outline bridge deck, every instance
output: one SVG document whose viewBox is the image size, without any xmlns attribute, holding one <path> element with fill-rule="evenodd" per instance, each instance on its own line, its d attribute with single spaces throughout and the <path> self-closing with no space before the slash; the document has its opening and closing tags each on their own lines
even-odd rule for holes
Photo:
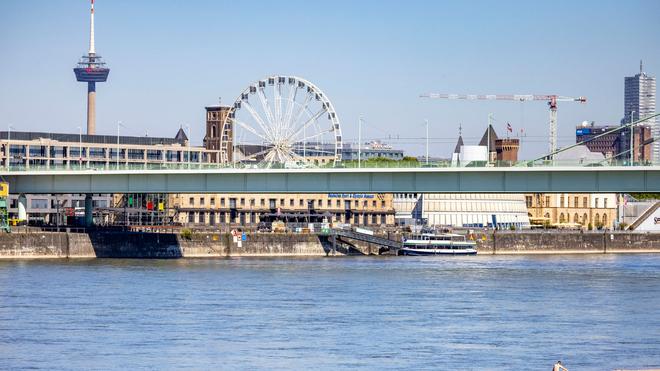
<svg viewBox="0 0 660 371">
<path fill-rule="evenodd" d="M 318 169 L 242 169 L 140 170 L 33 170 L 0 172 L 0 178 L 9 182 L 11 193 L 340 193 L 360 192 L 369 193 L 555 193 L 566 192 L 660 192 L 660 166 L 631 166 L 627 167 L 538 167 L 446 168 L 392 168 L 344 169 L 340 168 Z"/>
</svg>

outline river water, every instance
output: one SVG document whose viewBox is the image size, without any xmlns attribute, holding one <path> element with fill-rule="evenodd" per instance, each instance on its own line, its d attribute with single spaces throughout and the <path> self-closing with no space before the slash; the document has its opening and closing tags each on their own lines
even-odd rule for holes
<svg viewBox="0 0 660 371">
<path fill-rule="evenodd" d="M 660 255 L 546 256 L 392 257 L 281 259 L 245 258 L 241 259 L 0 261 L 0 369 L 91 369 L 327 369 L 350 368 L 375 369 L 454 369 L 549 370 L 557 359 L 573 371 L 660 366 Z"/>
</svg>

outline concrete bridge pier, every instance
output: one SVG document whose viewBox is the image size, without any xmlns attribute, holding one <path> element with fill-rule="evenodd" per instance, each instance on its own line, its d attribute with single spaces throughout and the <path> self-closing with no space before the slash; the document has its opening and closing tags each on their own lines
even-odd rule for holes
<svg viewBox="0 0 660 371">
<path fill-rule="evenodd" d="M 85 208 L 84 212 L 85 222 L 85 227 L 89 227 L 93 225 L 93 201 L 92 194 L 86 194 L 85 201 L 84 200 Z"/>
<path fill-rule="evenodd" d="M 27 214 L 27 199 L 25 195 L 26 194 L 20 194 L 17 201 L 18 201 L 18 219 L 21 221 L 25 221 L 27 222 L 28 215 Z"/>
</svg>

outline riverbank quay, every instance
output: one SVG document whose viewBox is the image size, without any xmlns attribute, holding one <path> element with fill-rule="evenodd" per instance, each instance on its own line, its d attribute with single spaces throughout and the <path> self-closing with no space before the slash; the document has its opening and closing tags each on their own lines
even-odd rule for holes
<svg viewBox="0 0 660 371">
<path fill-rule="evenodd" d="M 341 241 L 333 245 L 325 236 L 313 234 L 283 233 L 233 233 L 193 232 L 189 233 L 112 231 L 100 230 L 75 230 L 54 232 L 26 229 L 0 234 L 0 259 L 98 258 L 140 258 L 175 259 L 179 258 L 274 257 L 368 255 L 384 255 L 388 253 L 387 249 L 373 244 L 357 241 Z M 649 233 L 602 231 L 588 232 L 568 231 L 484 231 L 469 235 L 477 242 L 477 250 L 480 255 L 525 254 L 597 254 L 620 253 L 660 253 L 660 234 Z"/>
</svg>

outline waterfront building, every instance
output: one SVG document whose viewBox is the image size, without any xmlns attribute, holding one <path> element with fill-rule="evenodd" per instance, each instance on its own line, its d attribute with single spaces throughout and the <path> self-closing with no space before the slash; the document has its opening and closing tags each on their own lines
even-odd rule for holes
<svg viewBox="0 0 660 371">
<path fill-rule="evenodd" d="M 143 168 L 191 165 L 213 162 L 219 155 L 219 150 L 191 146 L 184 131 L 180 128 L 173 138 L 161 137 L 116 136 L 33 132 L 0 131 L 0 163 L 3 168 L 7 167 L 28 169 L 33 168 L 114 168 L 118 165 L 133 168 Z M 84 208 L 84 195 L 29 195 L 24 195 L 28 222 L 42 224 L 66 224 L 76 219 Z M 145 205 L 150 201 L 144 201 L 144 205 L 137 207 L 121 202 L 110 194 L 93 195 L 92 201 L 95 208 L 94 217 L 95 223 L 100 224 L 114 222 L 118 213 L 123 213 L 119 220 L 137 223 L 149 222 L 164 223 L 163 217 L 158 215 L 158 210 L 148 210 Z M 10 195 L 8 209 L 10 218 L 18 218 L 19 212 L 17 204 L 19 195 Z M 132 195 L 135 200 L 149 199 L 153 202 L 157 197 Z"/>
<path fill-rule="evenodd" d="M 28 220 L 30 224 L 43 225 L 71 225 L 82 224 L 82 219 L 84 218 L 85 194 L 60 194 L 56 195 L 42 194 L 28 194 L 24 195 L 10 194 L 8 198 L 8 206 L 7 210 L 10 219 L 19 219 L 19 197 L 25 197 L 26 212 L 29 216 Z M 98 224 L 106 224 L 111 222 L 112 218 L 110 209 L 113 205 L 113 200 L 112 195 L 104 194 L 92 194 L 92 205 L 95 210 L 94 220 Z"/>
<path fill-rule="evenodd" d="M 190 145 L 187 136 L 181 128 L 174 137 L 153 137 L 69 134 L 59 133 L 0 131 L 0 159 L 2 167 L 34 168 L 32 167 L 45 168 L 59 167 L 70 168 L 100 167 L 111 168 L 121 166 L 146 169 L 153 165 L 166 166 L 172 164 L 189 163 L 193 165 L 212 162 L 218 156 L 220 151 Z"/>
<path fill-rule="evenodd" d="M 282 219 L 302 223 L 323 221 L 368 226 L 394 226 L 394 211 L 391 194 L 337 193 L 325 194 L 170 194 L 169 204 L 172 209 L 173 221 L 188 226 L 227 226 L 256 225 L 261 222 Z"/>
<path fill-rule="evenodd" d="M 525 199 L 530 218 L 533 224 L 540 225 L 575 227 L 588 228 L 590 224 L 592 228 L 612 228 L 617 219 L 617 195 L 612 193 L 602 194 L 572 193 L 551 194 L 535 193 L 525 195 Z"/>
<path fill-rule="evenodd" d="M 494 193 L 472 194 L 436 194 L 432 193 L 422 195 L 422 217 L 429 226 L 445 226 L 481 228 L 486 227 L 509 228 L 513 227 L 517 229 L 528 228 L 530 224 L 525 205 L 525 197 L 520 194 L 500 194 Z"/>
<path fill-rule="evenodd" d="M 586 122 L 576 127 L 576 143 L 587 142 L 583 144 L 592 152 L 602 153 L 606 157 L 612 157 L 617 160 L 625 161 L 630 158 L 629 152 L 630 146 L 630 130 L 622 130 L 611 133 L 606 133 L 618 127 L 612 125 L 596 126 L 594 122 Z M 640 125 L 633 128 L 633 134 L 634 162 L 640 162 L 651 161 L 653 136 L 650 125 Z M 603 135 L 595 139 L 598 135 Z"/>
<path fill-rule="evenodd" d="M 624 84 L 624 117 L 621 124 L 624 124 L 656 113 L 656 78 L 644 72 L 641 60 L 639 73 L 633 76 L 625 77 Z M 660 161 L 660 142 L 655 141 L 652 145 L 652 161 Z M 660 137 L 660 130 L 657 118 L 649 122 L 653 137 Z"/>
<path fill-rule="evenodd" d="M 394 194 L 395 213 L 398 217 L 397 222 L 401 224 L 422 224 L 430 226 L 443 227 L 490 228 L 494 227 L 501 228 L 509 228 L 513 227 L 519 229 L 531 227 L 523 194 L 496 194 L 492 193 L 474 194 L 432 193 L 428 194 Z M 406 222 L 411 218 L 414 222 Z"/>
<path fill-rule="evenodd" d="M 422 193 L 395 193 L 393 196 L 393 206 L 395 213 L 394 222 L 395 220 L 395 225 L 399 226 L 423 224 L 422 217 Z"/>
</svg>

